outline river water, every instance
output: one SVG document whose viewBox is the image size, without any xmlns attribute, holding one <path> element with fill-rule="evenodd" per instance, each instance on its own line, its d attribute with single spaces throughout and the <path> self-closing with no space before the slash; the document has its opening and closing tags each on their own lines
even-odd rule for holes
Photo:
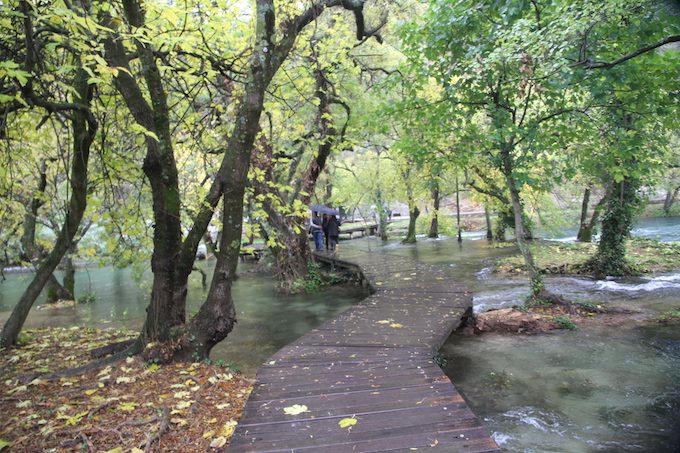
<svg viewBox="0 0 680 453">
<path fill-rule="evenodd" d="M 539 335 L 487 334 L 467 337 L 453 335 L 440 350 L 443 369 L 505 452 L 562 452 L 567 453 L 616 452 L 680 452 L 680 328 L 638 321 L 618 326 L 597 325 Z M 232 334 L 212 351 L 211 358 L 233 364 L 250 377 L 270 355 L 318 325 L 357 303 L 363 296 L 358 287 L 330 287 L 322 293 L 284 296 L 276 293 L 272 280 L 247 274 L 236 282 L 233 295 L 240 318 Z M 378 251 L 413 257 L 440 268 L 473 289 L 476 312 L 519 304 L 529 290 L 525 277 L 497 278 L 489 270 L 493 258 L 518 253 L 512 248 L 490 248 L 480 234 L 465 235 L 461 244 L 451 238 L 432 240 L 421 237 L 416 245 L 403 245 L 397 239 L 385 242 L 372 238 L 343 241 L 339 247 Z M 132 280 L 129 269 L 102 268 L 81 270 L 76 276 L 78 294 L 92 291 L 98 296 L 95 303 L 66 308 L 32 309 L 25 327 L 84 325 L 88 326 L 139 329 L 143 322 L 149 291 L 148 271 L 140 283 Z M 637 319 L 680 308 L 680 272 L 639 279 L 614 279 L 599 282 L 588 278 L 550 276 L 545 279 L 550 290 L 572 298 L 638 311 Z M 0 323 L 5 321 L 32 275 L 9 273 L 0 285 Z M 680 219 L 642 219 L 633 233 L 667 241 L 680 241 Z M 189 284 L 188 311 L 196 310 L 206 294 L 196 273 Z M 574 230 L 551 236 L 556 240 L 573 240 Z M 197 262 L 210 276 L 214 261 Z M 242 263 L 240 271 L 248 270 L 250 264 Z"/>
</svg>

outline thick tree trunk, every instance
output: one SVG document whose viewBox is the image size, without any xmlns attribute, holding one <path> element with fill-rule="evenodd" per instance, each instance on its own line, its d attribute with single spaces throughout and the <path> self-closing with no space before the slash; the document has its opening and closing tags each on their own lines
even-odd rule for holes
<svg viewBox="0 0 680 453">
<path fill-rule="evenodd" d="M 607 276 L 619 276 L 633 275 L 637 274 L 626 259 L 625 242 L 629 237 L 635 221 L 635 213 L 639 207 L 640 199 L 637 192 L 641 185 L 639 179 L 628 177 L 619 182 L 611 182 L 611 188 L 607 191 L 609 195 L 602 221 L 602 231 L 596 254 L 587 264 L 593 274 L 598 278 L 603 278 Z"/>
<path fill-rule="evenodd" d="M 71 292 L 61 284 L 59 282 L 53 273 L 48 279 L 46 283 L 45 287 L 47 294 L 47 303 L 55 303 L 61 300 L 74 300 L 74 296 L 72 292 Z"/>
<path fill-rule="evenodd" d="M 416 234 L 416 221 L 420 214 L 420 209 L 416 206 L 412 206 L 409 210 L 410 216 L 408 228 L 406 237 L 402 241 L 402 243 L 417 243 Z"/>
<path fill-rule="evenodd" d="M 83 70 L 79 70 L 74 85 L 78 97 L 76 101 L 84 108 L 71 112 L 71 122 L 73 133 L 73 155 L 71 159 L 71 195 L 63 226 L 56 240 L 53 248 L 46 258 L 41 262 L 33 279 L 23 294 L 3 328 L 0 338 L 0 347 L 16 346 L 19 334 L 32 306 L 64 255 L 69 249 L 78 229 L 87 205 L 88 165 L 91 145 L 94 139 L 96 131 L 96 123 L 92 117 L 84 112 L 91 99 L 92 85 L 87 84 L 88 74 Z"/>
</svg>

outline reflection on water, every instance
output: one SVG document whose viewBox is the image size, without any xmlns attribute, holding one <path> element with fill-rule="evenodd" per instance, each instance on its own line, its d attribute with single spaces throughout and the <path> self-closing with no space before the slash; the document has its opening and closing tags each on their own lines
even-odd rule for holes
<svg viewBox="0 0 680 453">
<path fill-rule="evenodd" d="M 232 293 L 236 308 L 238 321 L 228 338 L 216 346 L 211 353 L 211 360 L 232 364 L 251 377 L 266 359 L 281 348 L 360 301 L 364 296 L 360 287 L 344 286 L 332 287 L 321 293 L 290 295 L 277 294 L 274 280 L 257 275 L 245 275 L 235 282 Z M 81 295 L 91 291 L 97 295 L 96 303 L 64 308 L 38 308 L 45 299 L 43 295 L 29 314 L 25 327 L 32 328 L 80 325 L 98 328 L 127 328 L 133 330 L 141 330 L 149 301 L 150 285 L 149 273 L 139 284 L 132 279 L 130 269 L 81 269 L 76 276 L 76 292 Z M 30 274 L 7 274 L 7 279 L 0 284 L 0 322 L 4 324 L 22 293 L 32 278 Z M 186 311 L 190 314 L 197 311 L 207 294 L 207 288 L 203 288 L 200 274 L 193 273 L 190 280 Z M 212 259 L 195 263 L 211 276 L 215 263 Z M 251 265 L 240 263 L 239 271 L 247 271 Z"/>
</svg>

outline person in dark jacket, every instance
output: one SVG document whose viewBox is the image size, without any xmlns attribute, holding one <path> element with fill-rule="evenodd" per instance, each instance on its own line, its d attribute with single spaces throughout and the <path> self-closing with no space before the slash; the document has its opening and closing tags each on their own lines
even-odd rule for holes
<svg viewBox="0 0 680 453">
<path fill-rule="evenodd" d="M 335 215 L 324 215 L 323 229 L 327 239 L 327 248 L 334 251 L 337 247 L 339 241 L 340 223 L 337 219 Z"/>
<path fill-rule="evenodd" d="M 314 212 L 310 220 L 310 225 L 309 229 L 313 236 L 316 250 L 323 250 L 323 221 L 318 213 Z"/>
</svg>

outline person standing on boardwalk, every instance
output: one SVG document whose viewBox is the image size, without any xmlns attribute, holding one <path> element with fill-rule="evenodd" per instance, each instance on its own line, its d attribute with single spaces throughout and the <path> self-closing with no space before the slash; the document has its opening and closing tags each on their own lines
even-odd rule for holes
<svg viewBox="0 0 680 453">
<path fill-rule="evenodd" d="M 324 215 L 323 229 L 326 236 L 327 248 L 334 251 L 336 250 L 339 240 L 340 224 L 335 215 Z"/>
<path fill-rule="evenodd" d="M 310 226 L 309 228 L 314 240 L 316 250 L 323 250 L 323 237 L 324 233 L 323 226 L 323 221 L 317 212 L 313 212 L 310 221 Z"/>
</svg>

